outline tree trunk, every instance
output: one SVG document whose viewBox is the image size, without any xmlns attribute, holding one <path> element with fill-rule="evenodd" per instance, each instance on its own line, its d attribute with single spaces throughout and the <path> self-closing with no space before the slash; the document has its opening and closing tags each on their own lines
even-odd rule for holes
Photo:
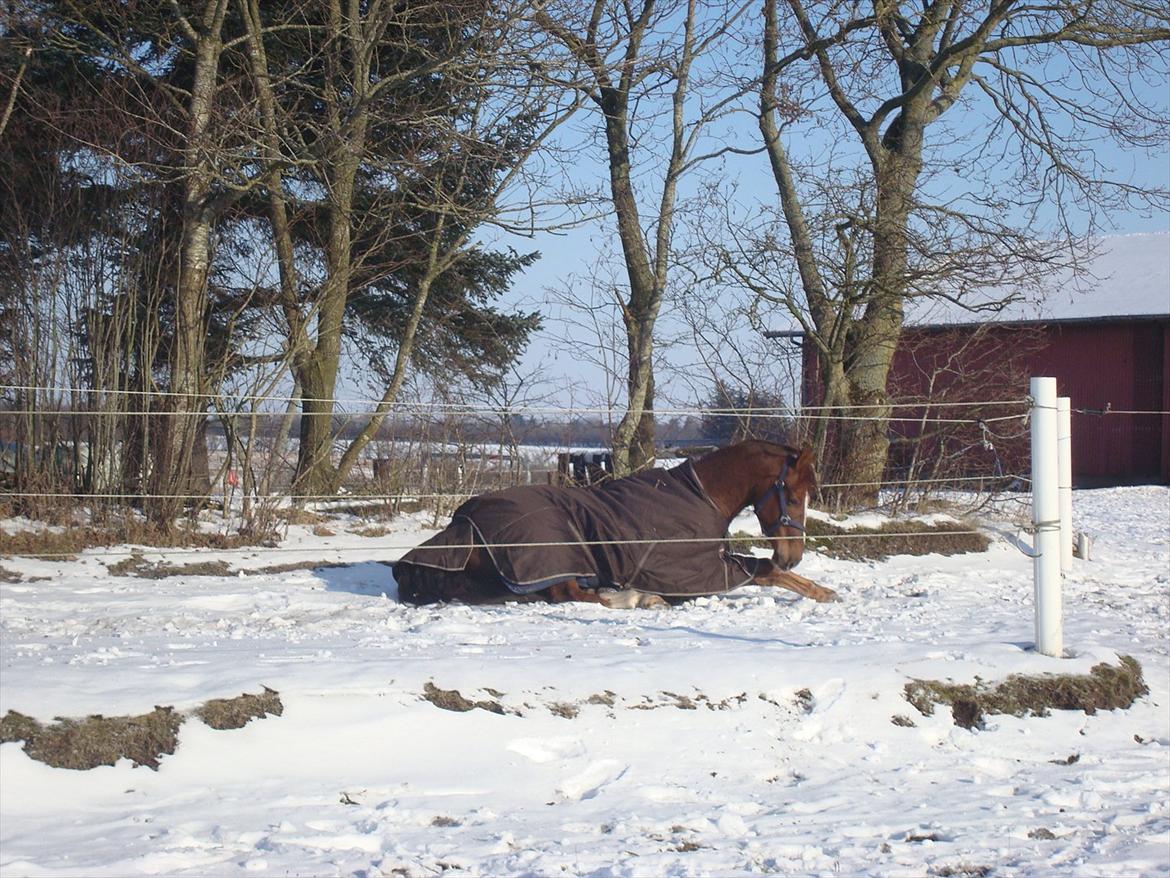
<svg viewBox="0 0 1170 878">
<path fill-rule="evenodd" d="M 841 500 L 849 506 L 876 503 L 890 446 L 888 420 L 891 415 L 887 385 L 904 318 L 904 301 L 907 291 L 908 225 L 921 166 L 921 144 L 925 123 L 915 118 L 913 105 L 890 125 L 875 169 L 876 197 L 876 218 L 873 236 L 872 294 L 863 316 L 855 325 L 847 377 L 850 405 L 862 407 L 846 412 L 858 419 L 844 422 L 839 480 L 852 486 L 841 491 Z"/>
<path fill-rule="evenodd" d="M 327 276 L 322 286 L 317 314 L 316 343 L 293 357 L 293 370 L 304 394 L 296 475 L 297 492 L 303 494 L 333 494 L 339 487 L 339 474 L 332 460 L 334 394 L 341 354 L 343 323 L 352 277 L 352 239 L 353 203 L 356 176 L 365 147 L 370 111 L 361 104 L 361 91 L 368 82 L 359 69 L 348 73 L 360 92 L 348 98 L 337 91 L 337 85 L 347 80 L 340 70 L 333 72 L 326 85 L 325 94 L 331 129 L 341 134 L 323 175 L 329 199 L 328 238 L 326 245 Z M 340 7 L 333 5 L 330 14 L 331 31 L 338 36 L 346 32 L 345 39 L 353 60 L 363 53 L 357 43 L 357 22 L 343 24 Z M 330 64 L 340 66 L 343 59 L 336 58 Z"/>
<path fill-rule="evenodd" d="M 159 495 L 146 505 L 150 519 L 169 527 L 188 494 L 200 493 L 192 475 L 192 461 L 207 401 L 205 358 L 208 308 L 207 286 L 211 263 L 213 212 L 209 204 L 215 175 L 210 160 L 209 131 L 214 110 L 220 56 L 222 51 L 221 30 L 228 0 L 215 0 L 215 6 L 207 6 L 207 29 L 194 35 L 194 67 L 184 159 L 183 226 L 179 273 L 175 286 L 175 322 L 171 361 L 171 395 L 161 407 L 171 415 L 165 416 L 159 454 L 151 481 L 152 493 Z"/>
<path fill-rule="evenodd" d="M 654 458 L 653 379 L 653 335 L 660 299 L 659 282 L 649 260 L 641 228 L 639 210 L 631 179 L 627 103 L 627 96 L 615 88 L 603 89 L 601 104 L 604 114 L 612 199 L 630 288 L 628 301 L 623 303 L 622 314 L 626 331 L 628 361 L 627 384 L 627 408 L 615 432 L 613 441 L 614 469 L 618 476 L 628 475 Z"/>
</svg>

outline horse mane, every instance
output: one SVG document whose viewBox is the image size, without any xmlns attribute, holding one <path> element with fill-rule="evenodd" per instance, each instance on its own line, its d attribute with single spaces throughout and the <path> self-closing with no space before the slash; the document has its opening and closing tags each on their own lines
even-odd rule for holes
<svg viewBox="0 0 1170 878">
<path fill-rule="evenodd" d="M 762 439 L 749 439 L 743 441 L 724 446 L 701 456 L 699 460 L 706 460 L 734 452 L 741 452 L 748 449 L 760 451 L 773 456 L 798 456 L 803 450 L 799 447 Z"/>
<path fill-rule="evenodd" d="M 708 492 L 713 496 L 717 493 L 724 497 L 724 501 L 729 508 L 734 505 L 739 509 L 743 508 L 743 495 L 733 490 L 731 495 L 719 489 L 732 471 L 742 472 L 745 464 L 755 471 L 754 485 L 741 487 L 745 491 L 751 490 L 751 501 L 781 473 L 781 463 L 769 464 L 770 473 L 760 474 L 758 468 L 764 460 L 773 461 L 777 458 L 797 458 L 805 451 L 799 447 L 760 439 L 754 439 L 725 446 L 700 457 L 694 461 L 696 471 Z M 814 492 L 817 482 L 815 467 L 811 465 L 791 469 L 789 478 L 796 478 L 788 483 L 794 494 Z"/>
</svg>

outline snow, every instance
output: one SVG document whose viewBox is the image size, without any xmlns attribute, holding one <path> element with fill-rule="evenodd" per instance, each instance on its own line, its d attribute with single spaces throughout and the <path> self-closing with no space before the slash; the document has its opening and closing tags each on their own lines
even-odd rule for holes
<svg viewBox="0 0 1170 878">
<path fill-rule="evenodd" d="M 998 322 L 1057 319 L 1084 319 L 1135 316 L 1170 315 L 1170 231 L 1102 237 L 1095 242 L 1095 251 L 1079 273 L 1069 268 L 1058 271 L 1044 281 L 1040 290 L 1024 292 L 1019 299 L 993 315 L 972 312 L 944 300 L 917 300 L 911 303 L 908 322 L 916 325 L 945 323 Z M 965 300 L 972 306 L 982 302 L 997 302 L 1019 292 L 1009 289 L 993 288 L 970 292 Z"/>
<path fill-rule="evenodd" d="M 799 571 L 842 594 L 843 602 L 823 605 L 754 587 L 669 610 L 612 611 L 593 605 L 413 608 L 398 604 L 387 561 L 429 534 L 424 518 L 400 518 L 386 537 L 318 536 L 294 527 L 279 547 L 164 555 L 171 564 L 223 558 L 241 575 L 152 579 L 111 576 L 106 566 L 129 556 L 129 548 L 93 550 L 72 561 L 2 560 L 22 580 L 0 584 L 0 706 L 37 717 L 137 714 L 165 704 L 180 709 L 267 686 L 279 691 L 285 713 L 221 732 L 189 719 L 157 772 L 127 763 L 85 771 L 54 769 L 29 759 L 18 742 L 0 745 L 0 876 L 253 875 L 743 875 L 1023 875 L 1165 876 L 1170 858 L 1170 488 L 1144 487 L 1076 492 L 1076 528 L 1092 535 L 1095 555 L 1065 579 L 1065 660 L 1032 652 L 1031 562 L 1017 547 L 1023 510 L 1016 504 L 982 514 L 995 542 L 985 554 L 848 562 L 807 554 Z M 943 708 L 924 718 L 901 697 L 908 679 L 996 680 L 1015 672 L 1080 671 L 1130 653 L 1142 663 L 1151 693 L 1126 711 L 1021 718 L 990 716 L 984 730 L 961 730 Z M 497 698 L 506 713 L 443 711 L 421 697 L 428 681 L 474 700 Z M 348 564 L 278 573 L 255 571 L 300 560 Z"/>
</svg>

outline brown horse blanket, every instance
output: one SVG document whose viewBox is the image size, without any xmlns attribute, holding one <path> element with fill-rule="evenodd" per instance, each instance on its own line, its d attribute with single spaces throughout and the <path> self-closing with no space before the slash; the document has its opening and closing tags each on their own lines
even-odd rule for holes
<svg viewBox="0 0 1170 878">
<path fill-rule="evenodd" d="M 523 486 L 474 497 L 458 507 L 448 528 L 406 554 L 397 564 L 409 564 L 449 571 L 464 570 L 474 545 L 484 545 L 504 584 L 515 593 L 531 593 L 572 577 L 585 587 L 631 588 L 664 596 L 688 596 L 721 593 L 748 583 L 751 577 L 741 560 L 728 552 L 726 542 L 728 520 L 709 498 L 689 461 L 669 470 L 653 469 L 589 487 Z M 707 542 L 657 542 L 707 537 Z"/>
</svg>

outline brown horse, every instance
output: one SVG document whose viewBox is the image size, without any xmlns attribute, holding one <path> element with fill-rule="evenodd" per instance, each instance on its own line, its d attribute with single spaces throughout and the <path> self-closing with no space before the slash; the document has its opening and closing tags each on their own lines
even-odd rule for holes
<svg viewBox="0 0 1170 878">
<path fill-rule="evenodd" d="M 445 531 L 405 555 L 393 568 L 402 601 L 419 604 L 456 600 L 471 604 L 537 600 L 598 602 L 610 607 L 661 606 L 750 584 L 783 587 L 818 601 L 836 600 L 835 593 L 789 571 L 803 556 L 806 503 L 816 481 L 812 450 L 756 440 L 723 448 L 669 470 L 652 469 L 587 488 L 524 486 L 473 498 L 459 508 Z M 770 559 L 730 553 L 725 542 L 729 522 L 751 504 L 773 551 Z"/>
</svg>

